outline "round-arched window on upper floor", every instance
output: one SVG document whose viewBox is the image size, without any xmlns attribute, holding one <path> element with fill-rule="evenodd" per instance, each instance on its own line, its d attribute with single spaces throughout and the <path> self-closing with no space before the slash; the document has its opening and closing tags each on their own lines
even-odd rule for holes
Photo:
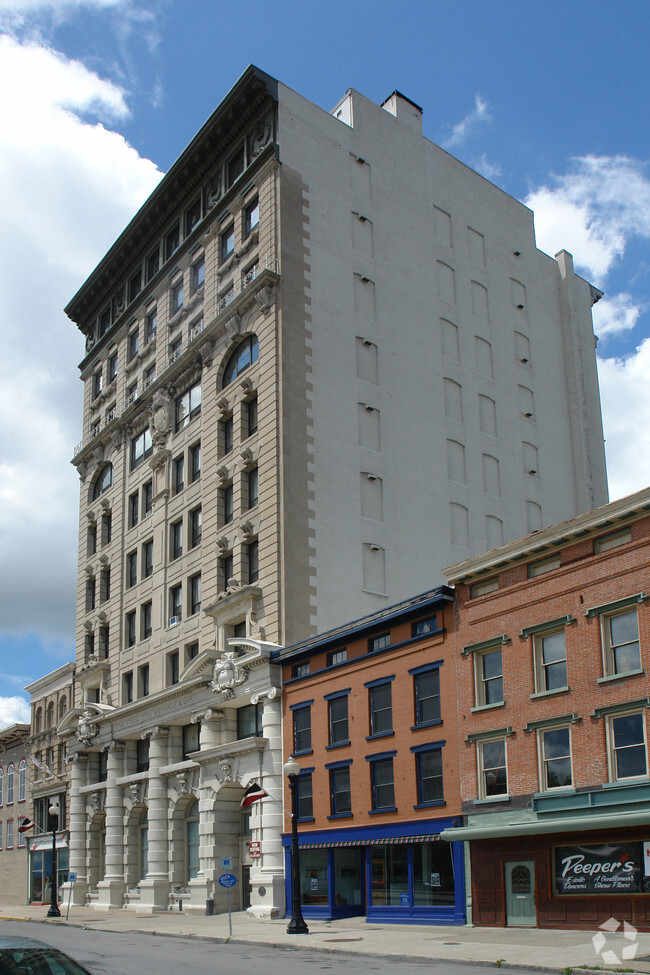
<svg viewBox="0 0 650 975">
<path fill-rule="evenodd" d="M 102 467 L 95 480 L 92 493 L 92 499 L 95 500 L 101 496 L 106 490 L 112 486 L 113 480 L 113 468 L 111 463 L 107 463 Z"/>
<path fill-rule="evenodd" d="M 65 696 L 59 701 L 58 710 L 58 716 L 59 722 L 63 717 L 67 710 L 67 700 Z"/>
<path fill-rule="evenodd" d="M 38 707 L 35 713 L 34 724 L 34 729 L 35 733 L 40 733 L 42 729 L 42 716 L 43 712 L 41 707 Z"/>
<path fill-rule="evenodd" d="M 48 705 L 46 715 L 46 727 L 51 728 L 54 724 L 54 703 L 50 702 Z"/>
<path fill-rule="evenodd" d="M 4 783 L 4 771 L 2 767 L 0 767 L 0 806 L 3 805 L 4 799 L 3 791 Z"/>
<path fill-rule="evenodd" d="M 259 348 L 257 336 L 251 335 L 242 341 L 233 352 L 227 361 L 223 376 L 222 384 L 222 388 L 224 388 L 234 381 L 246 368 L 258 361 L 259 355 Z"/>
<path fill-rule="evenodd" d="M 26 798 L 26 760 L 22 759 L 19 764 L 18 769 L 18 800 L 23 802 Z"/>
<path fill-rule="evenodd" d="M 7 769 L 7 795 L 6 800 L 8 804 L 14 803 L 14 765 L 10 764 Z"/>
</svg>

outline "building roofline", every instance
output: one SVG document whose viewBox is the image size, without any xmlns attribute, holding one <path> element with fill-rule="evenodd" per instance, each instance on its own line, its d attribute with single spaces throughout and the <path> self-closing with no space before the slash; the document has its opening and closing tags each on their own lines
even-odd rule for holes
<svg viewBox="0 0 650 975">
<path fill-rule="evenodd" d="M 0 747 L 9 747 L 14 741 L 16 743 L 29 736 L 30 732 L 30 725 L 23 723 L 15 723 L 5 728 L 0 730 Z"/>
<path fill-rule="evenodd" d="M 25 687 L 25 690 L 32 695 L 36 692 L 44 690 L 57 681 L 69 675 L 71 678 L 75 672 L 75 662 L 68 662 L 52 672 L 38 679 Z"/>
<path fill-rule="evenodd" d="M 441 586 L 434 590 L 430 590 L 357 620 L 343 624 L 330 630 L 285 648 L 274 655 L 275 660 L 281 663 L 303 653 L 321 650 L 333 644 L 340 644 L 349 640 L 358 639 L 369 632 L 383 628 L 390 621 L 419 613 L 424 609 L 453 601 L 454 595 L 453 590 L 446 586 Z"/>
<path fill-rule="evenodd" d="M 213 151 L 219 140 L 219 134 L 224 127 L 231 128 L 237 105 L 243 98 L 263 91 L 277 101 L 278 81 L 253 65 L 249 65 L 160 181 L 113 244 L 64 309 L 67 316 L 81 328 L 83 317 L 118 271 L 122 272 L 129 253 L 133 248 L 135 243 L 140 244 L 143 237 L 149 235 L 161 212 L 169 212 L 170 201 L 177 199 L 192 189 L 193 185 L 187 175 L 205 162 L 212 152 L 206 152 L 206 143 L 211 143 Z"/>
<path fill-rule="evenodd" d="M 450 584 L 464 582 L 510 566 L 575 542 L 589 535 L 595 535 L 610 526 L 613 530 L 617 525 L 634 520 L 650 511 L 650 486 L 637 492 L 536 532 L 527 536 L 445 568 L 443 572 Z"/>
</svg>

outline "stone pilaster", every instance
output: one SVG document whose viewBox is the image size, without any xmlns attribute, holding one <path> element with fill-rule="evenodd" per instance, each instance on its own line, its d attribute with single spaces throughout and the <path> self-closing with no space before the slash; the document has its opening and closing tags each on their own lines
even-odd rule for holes
<svg viewBox="0 0 650 975">
<path fill-rule="evenodd" d="M 262 756 L 263 777 L 259 783 L 269 795 L 254 804 L 251 817 L 252 839 L 260 841 L 261 857 L 251 862 L 252 903 L 247 912 L 256 917 L 283 917 L 285 912 L 284 871 L 281 835 L 284 826 L 282 800 L 283 792 L 281 716 L 281 704 L 278 689 L 273 688 L 250 698 L 253 704 L 263 699 L 264 705 L 262 720 L 263 737 L 269 742 Z"/>
<path fill-rule="evenodd" d="M 168 795 L 167 781 L 160 773 L 160 768 L 168 764 L 167 745 L 169 729 L 161 727 L 142 732 L 142 739 L 150 738 L 148 800 L 148 867 L 147 876 L 140 881 L 140 899 L 138 907 L 140 911 L 154 912 L 168 909 L 170 888 L 168 858 L 170 849 Z"/>
<path fill-rule="evenodd" d="M 71 903 L 77 906 L 85 906 L 88 890 L 87 864 L 88 860 L 87 837 L 86 798 L 80 791 L 87 783 L 87 755 L 83 753 L 76 753 L 67 760 L 70 767 L 69 816 L 70 837 L 69 842 L 69 872 L 76 874 L 76 881 L 72 886 Z M 68 885 L 65 884 L 64 899 L 68 900 Z"/>
<path fill-rule="evenodd" d="M 124 896 L 126 888 L 124 877 L 124 831 L 123 827 L 124 819 L 123 796 L 122 787 L 116 783 L 123 773 L 123 761 L 124 743 L 115 741 L 108 745 L 107 768 L 106 799 L 105 805 L 106 823 L 105 877 L 97 883 L 98 899 L 93 905 L 97 910 L 121 909 L 124 904 Z"/>
</svg>

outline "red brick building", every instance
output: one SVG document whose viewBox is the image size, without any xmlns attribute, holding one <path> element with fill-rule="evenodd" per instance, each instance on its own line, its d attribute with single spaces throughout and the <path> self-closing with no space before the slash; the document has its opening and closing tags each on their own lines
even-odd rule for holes
<svg viewBox="0 0 650 975">
<path fill-rule="evenodd" d="M 462 808 L 465 825 L 445 831 L 444 838 L 469 842 L 471 878 L 471 921 L 478 925 L 537 925 L 541 927 L 596 927 L 611 916 L 650 930 L 650 780 L 648 772 L 648 710 L 650 706 L 650 488 L 446 569 L 448 581 L 456 585 L 456 655 Z"/>
<path fill-rule="evenodd" d="M 458 756 L 453 649 L 453 591 L 442 587 L 281 651 L 278 658 L 283 668 L 283 700 L 284 756 L 293 756 L 300 764 L 298 803 L 302 907 L 305 917 L 327 918 L 365 914 L 370 920 L 434 923 L 464 923 L 463 843 L 440 843 L 440 831 L 460 823 Z M 284 836 L 288 905 L 291 901 L 290 835 Z M 288 789 L 284 806 L 289 809 Z"/>
</svg>

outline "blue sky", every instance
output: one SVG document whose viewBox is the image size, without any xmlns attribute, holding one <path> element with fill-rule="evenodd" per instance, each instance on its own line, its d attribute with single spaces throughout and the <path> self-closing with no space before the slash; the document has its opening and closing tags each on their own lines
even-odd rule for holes
<svg viewBox="0 0 650 975">
<path fill-rule="evenodd" d="M 0 281 L 2 286 L 0 384 L 3 418 L 0 435 L 0 727 L 27 717 L 25 685 L 73 659 L 78 479 L 69 462 L 80 436 L 81 387 L 77 367 L 83 353 L 80 336 L 61 310 L 145 198 L 249 63 L 255 64 L 329 111 L 350 86 L 380 103 L 396 88 L 424 108 L 424 134 L 535 210 L 538 246 L 552 254 L 564 247 L 573 253 L 577 269 L 606 293 L 594 313 L 612 499 L 650 485 L 650 130 L 647 124 L 650 8 L 645 0 L 574 0 L 564 5 L 501 0 L 329 0 L 224 3 L 211 0 L 0 0 Z"/>
</svg>

